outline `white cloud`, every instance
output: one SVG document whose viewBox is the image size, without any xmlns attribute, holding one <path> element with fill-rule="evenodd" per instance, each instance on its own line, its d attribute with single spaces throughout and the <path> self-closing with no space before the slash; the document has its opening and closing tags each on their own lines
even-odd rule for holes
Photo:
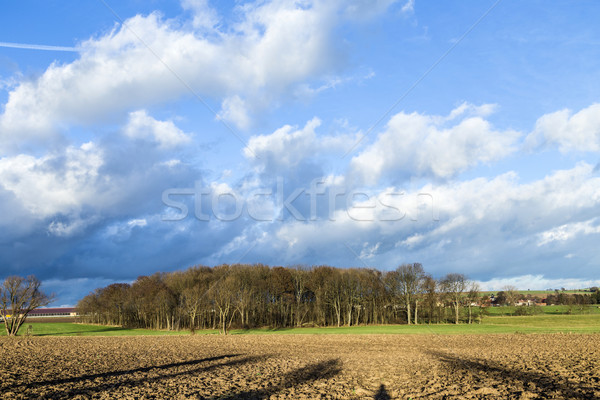
<svg viewBox="0 0 600 400">
<path fill-rule="evenodd" d="M 555 231 L 557 223 L 560 226 L 578 216 L 592 214 L 600 208 L 600 179 L 594 174 L 592 165 L 583 163 L 571 169 L 558 171 L 540 180 L 525 184 L 519 184 L 516 174 L 508 173 L 492 179 L 478 178 L 473 180 L 437 187 L 427 185 L 419 189 L 422 193 L 431 193 L 441 222 L 426 233 L 420 233 L 420 241 L 427 239 L 431 242 L 449 235 L 459 237 L 465 233 L 480 231 L 485 234 L 499 234 L 505 240 L 512 239 L 509 236 L 535 239 L 547 231 Z M 576 230 L 588 232 L 592 221 L 588 221 L 582 225 L 575 225 Z"/>
<path fill-rule="evenodd" d="M 135 218 L 137 219 L 132 219 L 127 222 L 127 225 L 133 228 L 134 227 L 144 227 L 148 224 L 146 219 L 144 218 Z"/>
<path fill-rule="evenodd" d="M 297 221 L 290 217 L 266 230 L 268 237 L 265 253 L 275 250 L 286 253 L 285 262 L 296 262 L 315 252 L 338 263 L 355 259 L 339 244 L 350 243 L 362 257 L 385 267 L 403 261 L 403 257 L 432 262 L 436 268 L 464 268 L 466 273 L 485 270 L 487 274 L 500 263 L 503 254 L 512 254 L 517 262 L 548 257 L 549 248 L 536 245 L 545 237 L 558 238 L 563 232 L 580 234 L 595 233 L 594 217 L 600 210 L 600 180 L 592 165 L 582 162 L 570 169 L 556 171 L 541 179 L 520 184 L 518 172 L 508 172 L 495 177 L 425 184 L 407 191 L 397 187 L 381 188 L 379 179 L 367 180 L 363 191 L 370 199 L 358 198 L 346 204 L 337 204 L 330 222 L 324 214 L 329 204 L 318 203 L 319 217 L 316 221 Z M 448 171 L 456 171 L 479 162 L 490 162 L 514 151 L 518 133 L 511 131 L 497 131 L 483 118 L 494 111 L 494 105 L 474 106 L 465 103 L 446 116 L 429 116 L 401 113 L 392 118 L 385 131 L 371 147 L 351 161 L 350 168 L 354 167 L 357 159 L 383 177 L 405 169 L 408 176 L 422 175 L 451 176 Z M 253 137 L 250 141 L 252 150 L 259 155 L 258 170 L 281 171 L 297 170 L 302 162 L 320 153 L 328 154 L 348 146 L 349 136 L 330 137 L 317 135 L 319 121 L 314 119 L 301 129 L 286 126 L 269 135 Z M 332 175 L 322 177 L 323 187 L 331 193 L 339 189 L 347 194 L 354 187 L 347 175 Z M 392 135 L 401 132 L 404 127 L 416 155 L 407 155 L 418 167 L 412 166 L 400 156 L 407 154 L 397 147 Z M 554 260 L 581 259 L 590 255 L 571 245 L 562 249 L 551 249 Z M 381 159 L 390 164 L 378 165 L 375 156 L 369 164 L 363 156 L 375 148 L 383 154 Z M 502 275 L 520 270 L 517 263 L 502 269 Z M 478 261 L 467 266 L 452 267 L 466 258 Z M 365 242 L 377 248 L 372 252 L 361 248 Z M 321 199 L 325 202 L 331 201 L 326 193 Z M 302 209 L 303 217 L 309 217 L 308 210 Z M 462 159 L 455 162 L 451 156 Z M 365 207 L 374 203 L 377 207 Z"/>
<path fill-rule="evenodd" d="M 295 263 L 312 254 L 319 254 L 319 262 L 329 262 L 345 265 L 356 261 L 355 256 L 343 244 L 348 243 L 361 258 L 381 268 L 388 268 L 410 259 L 422 262 L 434 272 L 458 270 L 469 275 L 476 273 L 500 276 L 510 276 L 522 270 L 525 263 L 531 272 L 544 272 L 546 276 L 560 274 L 550 262 L 531 265 L 530 259 L 546 259 L 549 249 L 537 245 L 544 233 L 564 230 L 564 226 L 574 220 L 587 221 L 582 224 L 575 224 L 574 230 L 581 234 L 597 232 L 593 217 L 600 211 L 600 178 L 593 173 L 593 166 L 583 163 L 571 169 L 558 171 L 540 180 L 521 184 L 516 173 L 507 173 L 494 178 L 481 178 L 438 185 L 427 184 L 398 196 L 390 196 L 385 194 L 404 192 L 394 188 L 363 190 L 371 199 L 338 204 L 333 214 L 328 217 L 321 214 L 317 220 L 308 220 L 309 214 L 305 211 L 303 215 L 307 220 L 284 219 L 281 223 L 263 227 L 268 237 L 263 248 L 257 251 L 263 254 L 283 254 L 284 262 Z M 577 262 L 594 265 L 593 255 L 573 244 L 552 254 L 552 262 L 558 262 L 570 254 L 578 254 Z M 330 198 L 326 195 L 320 198 L 317 208 L 326 211 Z M 366 208 L 350 208 L 366 206 L 368 202 L 376 207 Z M 390 218 L 390 209 L 394 212 L 397 219 Z M 509 253 L 510 263 L 505 259 Z"/>
<path fill-rule="evenodd" d="M 394 115 L 388 123 L 385 131 L 378 136 L 373 144 L 352 159 L 351 164 L 352 173 L 368 184 L 375 185 L 382 177 L 401 176 L 428 176 L 444 178 L 450 178 L 463 171 L 480 163 L 487 163 L 498 160 L 516 151 L 515 142 L 521 134 L 511 130 L 502 131 L 494 129 L 490 122 L 481 117 L 492 112 L 494 107 L 490 105 L 474 106 L 464 104 L 451 112 L 448 117 L 430 116 L 417 113 L 407 114 L 403 112 Z M 454 125 L 446 126 L 453 121 Z"/>
<path fill-rule="evenodd" d="M 573 114 L 571 110 L 565 109 L 544 115 L 537 120 L 533 131 L 527 138 L 527 146 L 535 148 L 546 147 L 550 145 L 557 145 L 561 152 L 577 151 L 590 152 L 600 152 L 600 104 L 596 103 L 589 106 Z"/>
<path fill-rule="evenodd" d="M 316 142 L 316 135 L 315 130 L 321 123 L 320 119 L 314 117 L 300 130 L 288 125 L 278 129 L 270 135 L 261 135 L 251 137 L 244 151 L 245 156 L 251 160 L 255 154 L 262 169 L 270 169 L 292 168 L 313 152 Z"/>
<path fill-rule="evenodd" d="M 55 236 L 62 237 L 68 237 L 80 233 L 84 231 L 86 227 L 98 221 L 98 218 L 93 217 L 89 218 L 76 218 L 69 221 L 52 221 L 48 226 L 48 233 Z"/>
<path fill-rule="evenodd" d="M 351 79 L 352 78 L 347 78 L 343 79 L 339 77 L 334 77 L 329 79 L 323 84 L 315 88 L 307 84 L 302 84 L 298 85 L 295 91 L 295 95 L 299 97 L 308 97 L 313 96 L 317 94 L 326 90 L 332 89 L 342 83 Z"/>
<path fill-rule="evenodd" d="M 175 159 L 169 159 L 170 154 L 128 142 L 118 141 L 114 144 L 102 141 L 100 145 L 91 141 L 78 146 L 70 146 L 38 156 L 22 154 L 0 158 L 0 198 L 5 211 L 0 218 L 0 229 L 15 235 L 30 234 L 36 231 L 44 231 L 51 236 L 68 237 L 84 233 L 88 227 L 101 223 L 106 219 L 123 218 L 152 210 L 157 211 L 161 206 L 156 203 L 165 187 L 169 187 L 187 176 L 198 180 L 197 171 Z M 150 119 L 159 125 L 164 124 L 169 128 L 171 124 Z"/>
<path fill-rule="evenodd" d="M 217 12 L 208 5 L 208 0 L 182 0 L 181 4 L 184 9 L 192 11 L 193 15 L 193 26 L 198 29 L 210 29 L 219 23 L 219 18 Z"/>
<path fill-rule="evenodd" d="M 461 105 L 452 110 L 448 116 L 444 118 L 442 118 L 440 122 L 447 121 L 451 121 L 461 116 L 467 115 L 472 117 L 475 116 L 485 118 L 497 111 L 498 106 L 495 104 L 483 104 L 478 106 L 464 101 Z"/>
<path fill-rule="evenodd" d="M 310 159 L 314 159 L 320 156 L 325 157 L 337 154 L 343 154 L 349 144 L 358 140 L 361 134 L 341 133 L 333 135 L 318 135 L 317 130 L 321 124 L 321 120 L 316 117 L 307 122 L 301 130 L 294 126 L 286 125 L 267 135 L 260 135 L 252 136 L 248 142 L 248 147 L 244 149 L 244 154 L 248 160 L 252 161 L 260 172 L 277 172 L 288 171 L 296 167 L 304 161 Z"/>
<path fill-rule="evenodd" d="M 146 218 L 136 218 L 121 222 L 116 222 L 106 227 L 104 231 L 104 235 L 109 238 L 119 240 L 126 240 L 131 236 L 132 232 L 135 228 L 143 228 L 148 226 L 148 222 Z"/>
<path fill-rule="evenodd" d="M 149 116 L 145 110 L 138 110 L 129 114 L 129 120 L 124 129 L 125 135 L 131 138 L 138 139 L 150 139 L 156 142 L 163 148 L 172 148 L 190 142 L 191 138 L 182 131 L 171 121 L 159 121 Z"/>
<path fill-rule="evenodd" d="M 182 164 L 181 160 L 177 159 L 171 159 L 160 163 L 160 165 L 164 165 L 164 166 L 172 168 L 175 167 L 182 165 Z"/>
<path fill-rule="evenodd" d="M 248 108 L 246 103 L 243 99 L 236 95 L 235 96 L 229 97 L 223 100 L 221 107 L 221 111 L 218 115 L 218 117 L 233 123 L 238 127 L 242 129 L 247 129 L 250 124 L 250 117 L 248 114 Z"/>
<path fill-rule="evenodd" d="M 363 248 L 360 253 L 359 258 L 365 260 L 372 259 L 376 255 L 381 243 L 379 242 L 369 247 L 369 243 L 364 243 Z"/>
<path fill-rule="evenodd" d="M 405 13 L 410 13 L 414 12 L 414 0 L 407 0 L 407 1 L 402 7 L 401 11 Z"/>
<path fill-rule="evenodd" d="M 98 195 L 97 185 L 102 183 L 105 179 L 99 172 L 104 163 L 103 151 L 92 143 L 86 143 L 78 147 L 69 146 L 64 153 L 59 155 L 48 155 L 38 158 L 24 154 L 13 157 L 7 157 L 0 159 L 0 184 L 3 189 L 14 194 L 21 207 L 37 217 L 42 218 L 48 217 L 63 213 L 77 213 L 83 203 L 95 203 Z M 65 231 L 65 226 L 57 223 L 51 230 L 60 231 Z"/>
<path fill-rule="evenodd" d="M 173 100 L 193 89 L 195 93 L 224 101 L 221 115 L 247 127 L 247 108 L 243 107 L 240 98 L 257 109 L 271 105 L 274 99 L 295 85 L 314 79 L 334 70 L 339 60 L 332 40 L 335 25 L 340 23 L 339 10 L 343 2 L 298 2 L 276 1 L 251 3 L 239 6 L 240 20 L 226 30 L 208 29 L 216 21 L 213 13 L 203 0 L 187 0 L 182 4 L 195 13 L 194 23 L 198 28 L 182 28 L 177 20 L 165 20 L 157 13 L 132 17 L 106 35 L 82 42 L 79 59 L 67 64 L 54 63 L 38 78 L 23 81 L 11 91 L 0 120 L 0 146 L 8 150 L 18 149 L 25 140 L 46 141 L 55 139 L 64 128 L 76 124 L 88 124 L 114 119 L 120 120 L 130 111 Z M 382 11 L 388 2 L 376 8 Z"/>
<path fill-rule="evenodd" d="M 600 233 L 600 226 L 597 222 L 597 217 L 586 221 L 565 224 L 543 232 L 538 235 L 538 246 L 542 246 L 557 241 L 566 241 L 574 238 L 580 234 L 587 235 Z"/>
</svg>

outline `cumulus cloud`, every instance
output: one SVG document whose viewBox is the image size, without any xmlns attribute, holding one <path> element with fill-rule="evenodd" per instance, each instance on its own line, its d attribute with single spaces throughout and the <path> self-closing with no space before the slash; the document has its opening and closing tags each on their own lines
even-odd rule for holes
<svg viewBox="0 0 600 400">
<path fill-rule="evenodd" d="M 310 121 L 300 130 L 288 125 L 278 129 L 270 135 L 262 135 L 250 137 L 248 147 L 244 149 L 244 153 L 247 158 L 251 158 L 255 154 L 260 161 L 262 168 L 275 169 L 294 167 L 314 149 L 316 138 L 315 129 L 322 123 L 317 117 Z"/>
<path fill-rule="evenodd" d="M 250 125 L 250 117 L 248 111 L 248 107 L 245 100 L 243 100 L 239 95 L 234 95 L 223 100 L 220 113 L 218 114 L 218 118 L 221 118 L 225 120 L 230 121 L 238 127 L 242 129 L 247 129 Z"/>
<path fill-rule="evenodd" d="M 549 231 L 553 232 L 567 221 L 582 219 L 586 220 L 600 208 L 600 179 L 593 174 L 593 166 L 583 163 L 574 168 L 558 171 L 540 180 L 520 185 L 516 173 L 507 173 L 491 179 L 479 178 L 458 183 L 435 186 L 430 184 L 420 188 L 418 192 L 431 194 L 434 209 L 440 220 L 423 230 L 423 227 L 433 220 L 429 214 L 423 214 L 419 217 L 412 234 L 398 243 L 404 248 L 427 247 L 446 238 L 465 243 L 476 243 L 478 234 L 485 241 L 493 237 L 492 245 L 498 245 L 514 239 L 521 240 L 521 245 L 534 244 L 539 238 L 548 236 L 545 232 Z M 391 204 L 399 208 L 405 207 L 400 200 L 392 200 Z M 588 227 L 590 220 L 582 225 L 575 225 L 579 228 Z"/>
<path fill-rule="evenodd" d="M 0 201 L 7 212 L 0 214 L 0 261 L 14 270 L 22 265 L 77 276 L 124 277 L 204 262 L 252 261 L 276 264 L 313 262 L 390 268 L 407 261 L 423 261 L 429 271 L 520 275 L 525 262 L 536 260 L 535 273 L 548 266 L 538 260 L 555 259 L 590 268 L 598 256 L 577 241 L 597 240 L 600 180 L 593 166 L 583 163 L 527 183 L 520 183 L 518 171 L 463 181 L 451 180 L 470 168 L 502 159 L 517 151 L 520 133 L 495 127 L 488 118 L 497 106 L 463 103 L 446 115 L 401 112 L 393 116 L 368 146 L 348 162 L 339 157 L 361 137 L 348 127 L 334 134 L 324 130 L 316 117 L 298 126 L 289 125 L 249 139 L 244 164 L 228 167 L 235 171 L 205 185 L 209 195 L 199 205 L 213 213 L 211 221 L 165 221 L 161 195 L 166 188 L 191 187 L 201 172 L 192 166 L 202 155 L 183 153 L 195 138 L 170 120 L 160 120 L 149 114 L 156 104 L 179 100 L 191 90 L 208 104 L 217 104 L 217 117 L 242 129 L 252 128 L 255 114 L 290 94 L 312 97 L 345 81 L 336 75 L 340 58 L 335 38 L 345 20 L 364 20 L 388 9 L 395 1 L 262 1 L 239 4 L 228 21 L 204 0 L 183 0 L 184 16 L 169 20 L 157 13 L 133 16 L 107 34 L 81 42 L 79 58 L 71 63 L 53 63 L 37 78 L 13 80 L 0 119 Z M 565 110 L 539 118 L 530 140 L 539 140 L 538 146 L 558 145 L 562 151 L 599 149 L 597 104 L 575 113 Z M 300 187 L 305 190 L 294 204 L 307 219 L 281 218 L 279 197 L 262 194 L 278 187 L 267 174 L 280 174 L 283 199 Z M 233 196 L 262 217 L 253 219 L 244 214 L 233 221 L 218 220 L 215 215 L 230 216 Z M 23 144 L 52 141 L 52 149 L 26 154 Z M 312 177 L 319 177 L 314 219 L 310 194 Z M 402 1 L 398 11 L 410 14 L 415 2 Z M 346 196 L 360 185 L 365 191 L 356 198 Z M 190 210 L 195 199 L 185 198 Z M 211 210 L 209 201 L 220 200 Z"/>
<path fill-rule="evenodd" d="M 564 233 L 591 237 L 598 227 L 594 219 L 600 209 L 600 180 L 593 165 L 583 162 L 570 169 L 559 170 L 539 179 L 524 183 L 520 182 L 519 173 L 511 171 L 492 177 L 482 177 L 465 180 L 440 180 L 409 189 L 399 186 L 382 187 L 381 178 L 405 171 L 408 176 L 451 177 L 459 171 L 482 162 L 489 162 L 516 151 L 519 133 L 511 131 L 497 131 L 485 118 L 496 109 L 493 105 L 478 106 L 463 104 L 446 116 L 434 116 L 401 113 L 393 117 L 388 125 L 372 146 L 353 159 L 348 166 L 348 174 L 356 174 L 356 161 L 361 160 L 366 168 L 375 171 L 374 178 L 365 180 L 360 190 L 347 179 L 347 175 L 323 175 L 315 220 L 309 220 L 308 196 L 299 196 L 294 204 L 306 219 L 284 218 L 280 223 L 262 227 L 269 238 L 259 252 L 270 254 L 274 251 L 292 263 L 318 255 L 319 260 L 352 265 L 358 255 L 365 260 L 380 266 L 391 266 L 404 261 L 407 256 L 423 261 L 442 271 L 452 269 L 489 275 L 493 273 L 512 274 L 519 272 L 519 265 L 501 266 L 502 254 L 510 253 L 521 262 L 552 257 L 547 265 L 562 260 L 582 261 L 582 257 L 589 256 L 589 249 L 573 247 L 554 249 L 539 245 L 541 240 L 565 238 Z M 287 125 L 271 134 L 250 138 L 250 146 L 261 158 L 253 161 L 260 172 L 266 171 L 293 171 L 320 152 L 341 155 L 351 141 L 350 136 L 332 137 L 318 134 L 320 120 L 314 119 L 299 129 Z M 411 146 L 418 155 L 412 156 L 398 148 L 392 138 L 392 133 L 402 132 L 402 128 L 412 134 L 411 141 L 431 151 Z M 376 147 L 384 164 L 378 166 L 376 157 L 369 161 L 364 157 Z M 306 180 L 298 182 L 306 195 L 310 190 L 310 183 Z M 478 260 L 476 264 L 460 265 L 463 259 Z M 356 254 L 350 253 L 343 243 L 351 244 Z M 400 155 L 411 157 L 410 162 L 402 159 Z M 287 183 L 292 181 L 284 174 Z M 418 160 L 428 160 L 419 165 Z M 589 258 L 584 264 L 594 262 Z"/>
<path fill-rule="evenodd" d="M 184 9 L 193 12 L 193 24 L 194 28 L 201 29 L 211 29 L 217 25 L 219 21 L 219 18 L 217 13 L 214 9 L 210 7 L 207 0 L 182 0 L 181 4 Z"/>
<path fill-rule="evenodd" d="M 7 157 L 0 159 L 0 184 L 4 190 L 13 193 L 18 200 L 22 208 L 37 217 L 44 218 L 58 214 L 77 212 L 82 204 L 97 202 L 99 193 L 94 188 L 106 181 L 99 171 L 104 163 L 103 150 L 93 143 L 89 142 L 78 147 L 70 146 L 61 154 L 51 154 L 40 157 L 22 154 L 14 157 Z"/>
<path fill-rule="evenodd" d="M 543 232 L 538 235 L 538 246 L 542 246 L 554 242 L 563 242 L 574 238 L 580 234 L 587 235 L 600 233 L 600 224 L 598 224 L 597 217 L 586 221 L 565 224 Z"/>
<path fill-rule="evenodd" d="M 141 110 L 129 113 L 129 120 L 124 129 L 125 135 L 131 138 L 138 139 L 149 139 L 155 141 L 163 148 L 172 148 L 182 144 L 190 142 L 190 137 L 182 131 L 171 121 L 159 121 L 149 116 L 145 110 Z"/>
<path fill-rule="evenodd" d="M 450 178 L 463 171 L 480 163 L 487 163 L 498 160 L 516 151 L 515 145 L 520 133 L 510 130 L 495 130 L 491 123 L 482 117 L 493 111 L 493 106 L 487 105 L 477 107 L 465 104 L 452 111 L 448 117 L 430 116 L 414 112 L 410 114 L 402 112 L 395 115 L 389 121 L 385 130 L 376 138 L 374 143 L 351 160 L 351 171 L 364 182 L 374 185 L 382 178 L 416 176 Z"/>
<path fill-rule="evenodd" d="M 526 144 L 531 148 L 542 148 L 554 145 L 558 146 L 559 150 L 564 153 L 571 151 L 594 152 L 600 152 L 600 104 L 595 103 L 575 113 L 568 109 L 565 109 L 544 115 L 537 120 L 533 131 L 527 138 Z"/>
<path fill-rule="evenodd" d="M 600 179 L 593 172 L 593 166 L 583 163 L 571 169 L 558 171 L 542 179 L 520 184 L 517 173 L 508 173 L 492 178 L 480 178 L 438 185 L 427 184 L 410 191 L 394 188 L 361 190 L 359 200 L 353 201 L 350 196 L 343 196 L 341 201 L 330 216 L 318 215 L 316 220 L 305 219 L 301 220 L 290 218 L 260 228 L 267 237 L 258 245 L 257 254 L 277 254 L 279 262 L 296 263 L 316 256 L 321 263 L 328 262 L 339 265 L 361 265 L 361 261 L 383 268 L 391 268 L 409 259 L 423 262 L 431 272 L 442 274 L 453 270 L 476 276 L 513 276 L 523 272 L 523 263 L 531 270 L 546 276 L 560 276 L 561 270 L 557 268 L 566 259 L 579 263 L 583 271 L 587 271 L 596 258 L 584 242 L 579 245 L 550 251 L 546 246 L 539 246 L 540 240 L 553 233 L 566 231 L 591 238 L 598 230 L 595 216 L 600 210 Z M 319 198 L 317 208 L 327 209 L 332 198 L 326 195 Z M 531 260 L 546 260 L 540 264 L 531 264 Z"/>
<path fill-rule="evenodd" d="M 78 146 L 68 146 L 64 149 L 37 156 L 23 154 L 0 158 L 0 196 L 4 207 L 11 210 L 10 214 L 0 218 L 0 225 L 5 232 L 31 234 L 43 226 L 44 231 L 51 236 L 68 237 L 84 233 L 87 228 L 108 219 L 125 217 L 153 209 L 157 211 L 161 207 L 160 196 L 164 189 L 183 180 L 198 179 L 199 172 L 170 158 L 171 154 L 153 150 L 156 146 L 147 148 L 136 146 L 131 142 L 118 142 L 112 143 L 100 143 L 88 142 Z"/>
<path fill-rule="evenodd" d="M 342 134 L 334 136 L 324 135 L 318 135 L 316 131 L 321 124 L 321 120 L 316 117 L 306 123 L 304 127 L 299 129 L 290 125 L 286 125 L 267 135 L 258 135 L 251 137 L 244 152 L 245 156 L 254 163 L 259 171 L 279 172 L 296 168 L 301 162 L 316 155 L 342 151 L 348 143 L 357 139 L 357 135 L 347 134 Z"/>
<path fill-rule="evenodd" d="M 243 127 L 248 126 L 247 103 L 259 108 L 266 106 L 291 87 L 335 70 L 338 61 L 332 38 L 334 27 L 341 22 L 339 11 L 343 3 L 315 1 L 301 3 L 282 1 L 248 3 L 238 7 L 239 20 L 222 30 L 214 26 L 216 17 L 205 1 L 185 0 L 182 5 L 194 13 L 194 27 L 188 29 L 176 20 L 165 20 L 157 12 L 146 16 L 138 15 L 128 19 L 108 34 L 81 43 L 80 57 L 69 64 L 54 63 L 38 78 L 23 80 L 10 93 L 0 120 L 0 143 L 5 150 L 18 148 L 26 140 L 42 141 L 53 140 L 68 126 L 122 118 L 130 111 L 176 99 L 189 91 L 223 101 L 223 109 L 220 115 Z M 385 8 L 384 4 L 376 8 L 381 11 Z"/>
</svg>

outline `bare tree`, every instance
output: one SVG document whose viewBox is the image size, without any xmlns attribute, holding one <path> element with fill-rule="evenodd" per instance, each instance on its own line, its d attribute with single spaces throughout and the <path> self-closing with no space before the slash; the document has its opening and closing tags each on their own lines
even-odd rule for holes
<svg viewBox="0 0 600 400">
<path fill-rule="evenodd" d="M 296 304 L 295 313 L 295 326 L 300 327 L 305 316 L 306 312 L 303 308 L 303 299 L 307 288 L 309 277 L 309 271 L 305 268 L 301 266 L 296 266 L 290 270 L 292 277 L 293 284 L 294 288 L 294 295 Z"/>
<path fill-rule="evenodd" d="M 428 320 L 430 324 L 433 321 L 439 322 L 441 317 L 440 316 L 440 295 L 438 291 L 439 287 L 438 281 L 429 275 L 426 275 L 423 281 L 422 289 L 423 293 L 422 295 L 423 303 L 424 308 L 428 315 Z"/>
<path fill-rule="evenodd" d="M 480 287 L 478 283 L 476 282 L 471 282 L 469 289 L 469 293 L 468 293 L 467 297 L 469 316 L 468 323 L 471 324 L 472 322 L 472 306 L 474 305 L 479 306 L 480 296 Z"/>
<path fill-rule="evenodd" d="M 234 293 L 238 283 L 235 277 L 231 272 L 231 268 L 227 266 L 221 266 L 218 274 L 222 274 L 219 278 L 214 281 L 208 293 L 210 299 L 219 313 L 219 320 L 220 330 L 223 335 L 227 335 L 230 326 L 236 311 L 234 307 Z"/>
<path fill-rule="evenodd" d="M 420 263 L 415 263 L 411 264 L 406 264 L 399 266 L 396 270 L 398 274 L 397 277 L 398 280 L 397 285 L 397 289 L 407 311 L 407 321 L 410 326 L 412 317 L 411 311 L 413 302 L 415 305 L 415 314 L 418 306 L 416 302 L 418 293 L 425 277 L 424 271 Z M 415 318 L 415 323 L 419 322 Z"/>
<path fill-rule="evenodd" d="M 339 328 L 341 325 L 343 299 L 343 287 L 342 274 L 341 270 L 337 269 L 332 269 L 332 274 L 330 279 L 326 283 L 327 291 L 327 301 L 334 311 L 336 324 Z"/>
<path fill-rule="evenodd" d="M 35 276 L 31 275 L 26 278 L 15 276 L 7 277 L 0 288 L 0 310 L 5 326 L 6 332 L 8 336 L 16 336 L 19 329 L 25 321 L 28 314 L 35 309 L 51 304 L 53 296 L 48 296 L 39 290 L 41 283 Z"/>
<path fill-rule="evenodd" d="M 509 306 L 513 306 L 517 302 L 519 295 L 518 289 L 514 286 L 510 285 L 508 285 L 503 288 L 504 295 L 505 293 L 506 302 Z"/>
<path fill-rule="evenodd" d="M 194 331 L 196 328 L 196 317 L 200 314 L 203 303 L 206 293 L 206 289 L 201 286 L 200 283 L 196 283 L 194 286 L 183 289 L 182 297 L 183 301 L 183 306 L 186 313 L 190 319 L 190 330 Z"/>
<path fill-rule="evenodd" d="M 459 316 L 460 306 L 462 302 L 463 298 L 463 293 L 467 287 L 467 278 L 462 274 L 451 273 L 447 275 L 442 281 L 442 286 L 445 292 L 449 297 L 454 306 L 455 310 L 455 324 L 459 324 Z"/>
</svg>

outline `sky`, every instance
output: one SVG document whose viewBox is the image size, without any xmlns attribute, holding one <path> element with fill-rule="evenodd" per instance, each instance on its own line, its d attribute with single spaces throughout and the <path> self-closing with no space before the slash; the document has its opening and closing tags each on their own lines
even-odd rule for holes
<svg viewBox="0 0 600 400">
<path fill-rule="evenodd" d="M 54 306 L 71 305 L 91 291 L 115 282 L 131 282 L 141 275 L 178 270 L 201 264 L 261 263 L 271 265 L 327 265 L 391 270 L 404 263 L 419 262 L 435 277 L 461 272 L 491 291 L 510 284 L 521 289 L 580 288 L 600 284 L 600 27 L 600 3 L 593 1 L 520 2 L 512 0 L 424 2 L 419 0 L 177 1 L 25 1 L 4 3 L 0 15 L 0 277 L 35 274 L 43 283 L 43 290 L 57 294 Z"/>
</svg>

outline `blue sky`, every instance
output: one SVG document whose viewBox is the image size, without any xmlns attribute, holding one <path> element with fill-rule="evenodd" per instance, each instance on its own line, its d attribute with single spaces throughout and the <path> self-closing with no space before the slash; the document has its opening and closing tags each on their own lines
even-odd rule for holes
<svg viewBox="0 0 600 400">
<path fill-rule="evenodd" d="M 600 3 L 594 2 L 451 1 L 440 3 L 401 0 L 212 2 L 203 0 L 117 2 L 7 2 L 0 17 L 0 276 L 36 274 L 58 297 L 56 305 L 71 305 L 94 288 L 158 271 L 173 271 L 197 264 L 244 263 L 366 266 L 389 270 L 404 262 L 420 262 L 437 278 L 449 272 L 462 272 L 491 290 L 510 284 L 521 288 L 582 287 L 600 283 L 598 245 L 600 237 Z"/>
</svg>

